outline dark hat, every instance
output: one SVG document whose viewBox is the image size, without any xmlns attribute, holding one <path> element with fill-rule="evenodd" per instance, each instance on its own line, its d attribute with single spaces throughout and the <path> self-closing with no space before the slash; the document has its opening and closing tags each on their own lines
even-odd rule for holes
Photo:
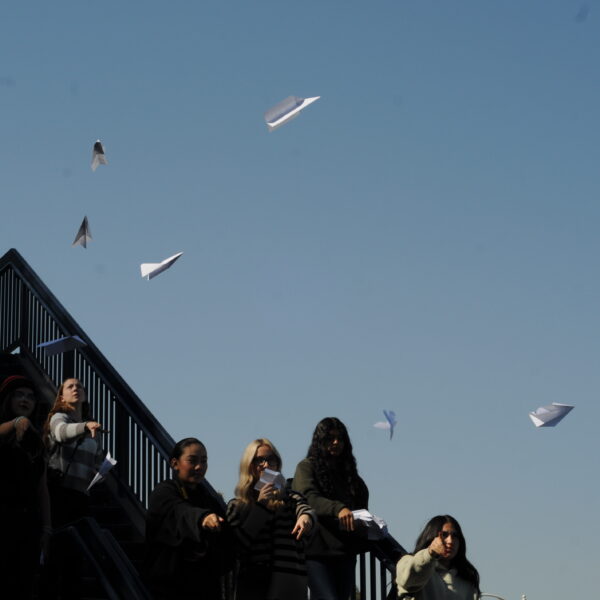
<svg viewBox="0 0 600 600">
<path fill-rule="evenodd" d="M 0 386 L 0 402 L 1 402 L 12 393 L 12 392 L 21 387 L 26 387 L 30 388 L 35 391 L 36 387 L 29 379 L 24 376 L 20 375 L 13 375 L 8 377 L 4 380 Z"/>
</svg>

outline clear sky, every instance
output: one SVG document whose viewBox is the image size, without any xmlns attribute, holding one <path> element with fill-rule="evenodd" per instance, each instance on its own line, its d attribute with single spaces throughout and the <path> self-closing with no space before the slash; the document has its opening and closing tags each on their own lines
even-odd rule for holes
<svg viewBox="0 0 600 600">
<path fill-rule="evenodd" d="M 315 424 L 324 416 L 338 415 L 349 428 L 360 470 L 371 491 L 371 509 L 389 522 L 392 534 L 409 549 L 428 517 L 449 511 L 464 525 L 470 558 L 480 571 L 483 590 L 514 600 L 555 600 L 598 597 L 592 575 L 600 560 L 598 449 L 600 328 L 599 241 L 600 207 L 600 3 L 564 0 L 312 1 L 29 1 L 6 0 L 0 4 L 0 88 L 1 252 L 16 247 L 175 439 L 194 434 L 207 442 L 210 480 L 227 498 L 232 495 L 242 450 L 254 437 L 269 436 L 283 454 L 286 476 L 304 456 Z M 262 113 L 287 95 L 323 96 L 293 121 L 273 133 L 267 133 Z M 556 429 L 535 430 L 527 412 L 555 401 L 577 406 Z M 182 250 L 185 254 L 171 269 L 149 282 L 140 278 L 139 264 L 159 261 Z M 399 422 L 395 439 L 372 427 L 385 407 L 396 411 Z M 70 245 L 85 214 L 95 237 L 86 250 Z M 103 140 L 110 165 L 90 171 L 91 146 L 98 137 Z"/>
</svg>

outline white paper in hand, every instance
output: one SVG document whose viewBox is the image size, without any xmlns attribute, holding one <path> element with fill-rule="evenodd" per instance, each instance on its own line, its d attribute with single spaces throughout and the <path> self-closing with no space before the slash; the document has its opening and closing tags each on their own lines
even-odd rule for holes
<svg viewBox="0 0 600 600">
<path fill-rule="evenodd" d="M 364 524 L 367 528 L 368 540 L 379 540 L 386 536 L 388 532 L 388 528 L 386 522 L 382 519 L 371 513 L 365 509 L 360 509 L 352 511 L 355 520 Z"/>
<path fill-rule="evenodd" d="M 274 471 L 267 468 L 263 470 L 260 478 L 255 485 L 253 489 L 259 490 L 267 484 L 271 483 L 277 490 L 285 488 L 286 480 L 280 472 Z"/>
</svg>

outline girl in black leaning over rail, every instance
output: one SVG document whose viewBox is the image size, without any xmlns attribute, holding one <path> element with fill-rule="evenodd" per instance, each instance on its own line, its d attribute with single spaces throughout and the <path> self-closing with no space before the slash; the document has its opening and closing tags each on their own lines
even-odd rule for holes
<svg viewBox="0 0 600 600">
<path fill-rule="evenodd" d="M 231 557 L 233 545 L 229 530 L 225 521 L 225 504 L 214 496 L 203 484 L 208 465 L 206 447 L 197 438 L 185 438 L 176 444 L 171 454 L 170 461 L 173 472 L 173 478 L 158 484 L 150 496 L 146 527 L 146 555 L 144 565 L 145 578 L 156 600 L 178 599 L 217 600 L 228 597 L 227 575 L 232 565 Z"/>
</svg>

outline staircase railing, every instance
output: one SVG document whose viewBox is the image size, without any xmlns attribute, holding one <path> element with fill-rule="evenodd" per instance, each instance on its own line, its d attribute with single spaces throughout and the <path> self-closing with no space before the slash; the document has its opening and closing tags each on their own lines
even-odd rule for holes
<svg viewBox="0 0 600 600">
<path fill-rule="evenodd" d="M 151 595 L 145 587 L 118 543 L 109 531 L 101 529 L 93 518 L 86 517 L 54 532 L 53 538 L 69 537 L 71 542 L 88 562 L 98 582 L 109 600 L 119 600 L 125 598 L 129 600 L 151 600 Z"/>
<path fill-rule="evenodd" d="M 77 377 L 86 388 L 91 414 L 109 431 L 102 440 L 105 449 L 118 459 L 118 476 L 129 488 L 143 507 L 147 507 L 148 497 L 155 485 L 170 476 L 168 455 L 175 442 L 85 333 L 16 250 L 10 249 L 0 260 L 0 350 L 11 352 L 17 350 L 41 371 L 45 379 L 56 389 L 65 378 Z M 78 335 L 87 345 L 52 357 L 46 356 L 43 349 L 36 347 L 41 343 L 62 337 Z"/>
<path fill-rule="evenodd" d="M 131 497 L 138 513 L 132 517 L 133 522 L 140 523 L 151 492 L 157 484 L 170 476 L 169 457 L 174 441 L 156 418 L 152 414 L 18 252 L 12 248 L 0 260 L 0 351 L 9 352 L 17 351 L 34 366 L 45 380 L 56 389 L 65 378 L 77 377 L 86 388 L 91 413 L 108 431 L 103 441 L 104 448 L 117 458 L 115 490 L 121 495 L 126 494 Z M 391 537 L 383 544 L 376 544 L 371 552 L 358 559 L 357 582 L 361 600 L 393 597 L 393 570 L 398 557 L 406 551 Z M 85 342 L 85 346 L 54 356 L 46 356 L 39 344 L 61 337 L 77 335 Z M 207 488 L 222 501 L 207 481 Z"/>
</svg>

